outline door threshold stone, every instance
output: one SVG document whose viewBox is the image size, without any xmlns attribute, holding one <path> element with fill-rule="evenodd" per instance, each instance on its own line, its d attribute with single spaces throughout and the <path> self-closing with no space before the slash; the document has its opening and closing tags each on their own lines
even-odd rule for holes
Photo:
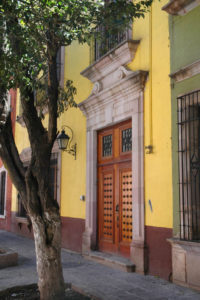
<svg viewBox="0 0 200 300">
<path fill-rule="evenodd" d="M 86 255 L 84 253 L 84 257 L 89 260 L 95 261 L 99 263 L 103 264 L 107 266 L 127 272 L 135 272 L 135 266 L 129 259 L 124 257 L 102 252 L 96 251 L 91 251 L 90 253 Z"/>
</svg>

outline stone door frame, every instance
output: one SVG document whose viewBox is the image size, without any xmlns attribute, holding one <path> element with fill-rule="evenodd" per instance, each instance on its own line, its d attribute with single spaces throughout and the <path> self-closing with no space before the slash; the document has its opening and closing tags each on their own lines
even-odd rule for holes
<svg viewBox="0 0 200 300">
<path fill-rule="evenodd" d="M 124 121 L 130 119 L 132 120 L 132 173 L 133 181 L 132 186 L 133 208 L 133 226 L 132 230 L 133 234 L 130 252 L 131 252 L 131 259 L 136 266 L 136 272 L 145 273 L 145 255 L 144 218 L 144 130 L 143 126 L 144 122 L 144 88 L 148 73 L 145 71 L 131 71 L 126 68 L 127 63 L 132 61 L 139 42 L 132 41 L 128 41 L 114 51 L 82 72 L 82 75 L 88 78 L 94 83 L 94 87 L 90 96 L 78 105 L 87 118 L 87 147 L 86 170 L 86 216 L 85 231 L 83 235 L 82 248 L 83 253 L 87 254 L 92 250 L 96 249 L 98 240 L 97 237 L 97 131 Z"/>
</svg>

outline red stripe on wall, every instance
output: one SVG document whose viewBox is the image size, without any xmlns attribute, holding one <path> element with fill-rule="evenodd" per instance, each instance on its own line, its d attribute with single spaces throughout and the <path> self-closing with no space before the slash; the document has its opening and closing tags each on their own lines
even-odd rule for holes
<svg viewBox="0 0 200 300">
<path fill-rule="evenodd" d="M 171 275 L 172 271 L 172 266 L 171 247 L 169 243 L 166 239 L 172 237 L 172 229 L 164 228 L 159 227 L 145 226 L 145 235 L 147 250 L 148 270 L 148 274 L 156 276 L 158 276 L 167 280 L 170 280 Z"/>
</svg>

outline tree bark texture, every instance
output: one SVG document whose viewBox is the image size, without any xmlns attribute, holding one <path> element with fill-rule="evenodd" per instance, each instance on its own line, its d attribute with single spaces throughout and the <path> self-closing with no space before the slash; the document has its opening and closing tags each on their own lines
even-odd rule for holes
<svg viewBox="0 0 200 300">
<path fill-rule="evenodd" d="M 58 204 L 51 197 L 49 186 L 49 177 L 48 168 L 50 157 L 46 156 L 46 160 L 43 156 L 46 153 L 46 147 L 42 145 L 41 148 L 40 157 L 35 157 L 32 153 L 32 159 L 25 175 L 26 191 L 26 201 L 28 214 L 32 222 L 35 244 L 37 266 L 38 278 L 38 285 L 40 293 L 40 300 L 60 300 L 64 299 L 65 290 L 61 262 L 61 222 Z M 43 157 L 43 162 L 42 166 L 39 166 L 42 157 Z"/>
<path fill-rule="evenodd" d="M 39 280 L 38 284 L 40 293 L 40 300 L 60 300 L 64 299 L 64 282 L 62 273 L 61 258 L 61 251 L 60 247 L 61 241 L 61 224 L 59 216 L 49 216 L 53 222 L 51 229 L 51 233 L 53 236 L 51 243 L 48 243 L 46 239 L 46 228 L 44 225 L 43 220 L 39 217 L 31 217 L 35 241 L 35 245 L 37 262 L 37 269 Z"/>
<path fill-rule="evenodd" d="M 28 88 L 21 93 L 21 102 L 23 113 L 22 115 L 25 123 L 29 138 L 32 153 L 30 162 L 28 168 L 24 168 L 17 149 L 12 131 L 11 114 L 5 111 L 6 105 L 2 104 L 0 108 L 0 155 L 9 174 L 21 197 L 22 202 L 32 223 L 35 243 L 38 277 L 38 284 L 41 300 L 60 300 L 64 299 L 65 289 L 61 261 L 61 221 L 58 203 L 53 198 L 50 191 L 49 178 L 51 151 L 57 135 L 57 111 L 58 89 L 58 81 L 53 79 L 56 75 L 56 55 L 50 59 L 49 72 L 49 95 L 48 99 L 49 117 L 48 131 L 44 126 L 37 112 L 34 101 L 34 91 Z"/>
</svg>

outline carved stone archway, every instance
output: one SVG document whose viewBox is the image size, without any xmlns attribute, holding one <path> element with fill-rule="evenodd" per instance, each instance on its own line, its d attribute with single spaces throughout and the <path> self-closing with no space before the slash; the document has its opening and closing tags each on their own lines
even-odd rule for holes
<svg viewBox="0 0 200 300">
<path fill-rule="evenodd" d="M 86 198 L 86 228 L 83 237 L 83 242 L 82 247 L 83 253 L 88 253 L 91 249 L 95 249 L 97 244 L 97 131 L 101 129 L 115 124 L 128 119 L 132 119 L 132 168 L 133 184 L 132 188 L 133 206 L 133 234 L 131 248 L 131 260 L 135 263 L 137 272 L 144 273 L 145 269 L 144 240 L 144 164 L 143 160 L 144 152 L 144 135 L 143 124 L 144 120 L 143 116 L 144 88 L 148 73 L 145 71 L 131 71 L 125 66 L 133 60 L 139 41 L 126 41 L 107 55 L 82 72 L 82 75 L 88 78 L 95 84 L 91 94 L 86 100 L 79 104 L 79 108 L 83 111 L 87 119 L 87 153 Z"/>
</svg>

